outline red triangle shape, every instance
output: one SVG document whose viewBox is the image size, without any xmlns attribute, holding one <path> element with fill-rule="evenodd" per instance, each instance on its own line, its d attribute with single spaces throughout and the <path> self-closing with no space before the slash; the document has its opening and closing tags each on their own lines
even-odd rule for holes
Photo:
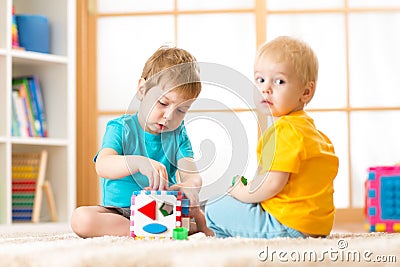
<svg viewBox="0 0 400 267">
<path fill-rule="evenodd" d="M 157 219 L 156 218 L 156 201 L 154 200 L 152 201 L 138 209 L 138 211 L 139 211 L 145 215 L 153 220 Z"/>
</svg>

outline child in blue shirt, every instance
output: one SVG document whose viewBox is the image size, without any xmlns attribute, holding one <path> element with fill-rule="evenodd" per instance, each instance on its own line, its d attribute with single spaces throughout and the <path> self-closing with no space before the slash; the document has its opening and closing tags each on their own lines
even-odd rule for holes
<svg viewBox="0 0 400 267">
<path fill-rule="evenodd" d="M 126 114 L 108 122 L 101 149 L 95 157 L 96 171 L 101 178 L 102 206 L 86 206 L 78 207 L 74 212 L 71 219 L 71 225 L 74 232 L 81 237 L 92 237 L 108 235 L 125 236 L 130 236 L 130 200 L 133 192 L 144 189 L 157 190 L 182 190 L 190 200 L 192 208 L 190 214 L 195 220 L 197 224 L 191 224 L 190 232 L 203 231 L 207 233 L 204 216 L 198 206 L 198 194 L 202 181 L 193 159 L 193 153 L 190 141 L 187 135 L 183 120 L 188 110 L 201 91 L 199 68 L 194 57 L 185 50 L 172 47 L 161 47 L 147 60 L 138 83 L 136 98 L 141 102 L 137 113 L 133 115 Z M 179 175 L 179 182 L 176 176 L 177 170 Z"/>
</svg>

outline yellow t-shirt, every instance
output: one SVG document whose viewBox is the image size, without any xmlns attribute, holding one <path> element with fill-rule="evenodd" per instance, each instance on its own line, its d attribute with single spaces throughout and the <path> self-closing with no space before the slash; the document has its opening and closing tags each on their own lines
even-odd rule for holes
<svg viewBox="0 0 400 267">
<path fill-rule="evenodd" d="M 263 135 L 258 142 L 257 153 L 261 173 L 273 171 L 287 172 L 291 173 L 287 183 L 281 192 L 271 198 L 260 202 L 263 208 L 283 224 L 304 233 L 319 235 L 329 235 L 333 224 L 335 208 L 333 201 L 333 181 L 337 174 L 338 168 L 338 159 L 334 152 L 334 148 L 328 137 L 316 129 L 314 122 L 304 111 L 298 111 L 279 118 Z"/>
</svg>

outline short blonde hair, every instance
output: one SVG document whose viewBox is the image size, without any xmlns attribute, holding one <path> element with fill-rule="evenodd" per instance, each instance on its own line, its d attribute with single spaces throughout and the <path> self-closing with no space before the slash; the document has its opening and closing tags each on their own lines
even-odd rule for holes
<svg viewBox="0 0 400 267">
<path fill-rule="evenodd" d="M 174 91 L 182 95 L 186 99 L 190 99 L 197 98 L 201 91 L 200 70 L 196 58 L 184 49 L 168 46 L 161 46 L 145 63 L 142 73 L 142 78 L 146 81 L 145 88 L 146 93 L 151 88 L 157 85 L 161 85 L 163 87 L 169 86 Z"/>
<path fill-rule="evenodd" d="M 291 64 L 295 71 L 298 77 L 302 82 L 305 86 L 309 82 L 314 82 L 315 86 L 318 78 L 318 60 L 316 55 L 310 46 L 306 43 L 298 39 L 291 37 L 285 36 L 281 36 L 261 46 L 258 50 L 256 56 L 255 63 L 257 63 L 259 59 L 266 55 L 271 56 L 276 60 L 285 62 Z"/>
</svg>

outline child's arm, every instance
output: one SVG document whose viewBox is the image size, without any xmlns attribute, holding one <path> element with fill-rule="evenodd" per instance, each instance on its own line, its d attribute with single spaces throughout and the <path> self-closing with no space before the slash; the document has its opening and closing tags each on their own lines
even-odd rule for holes
<svg viewBox="0 0 400 267">
<path fill-rule="evenodd" d="M 258 203 L 274 196 L 280 192 L 284 187 L 289 179 L 290 173 L 282 172 L 271 171 L 267 173 L 260 174 L 252 181 L 246 186 L 239 180 L 241 179 L 236 179 L 236 183 L 229 192 L 232 196 L 239 200 L 243 202 L 250 203 Z M 251 184 L 256 182 L 260 183 L 256 187 Z"/>
<path fill-rule="evenodd" d="M 192 206 L 198 205 L 198 194 L 201 188 L 202 184 L 202 180 L 200 176 L 195 163 L 192 158 L 183 158 L 178 161 L 178 168 L 179 176 L 180 180 L 176 186 L 177 190 L 183 191 L 187 197 L 191 202 Z"/>
<path fill-rule="evenodd" d="M 149 188 L 156 190 L 163 190 L 168 188 L 168 175 L 165 166 L 159 162 L 143 156 L 135 155 L 127 155 L 129 156 L 119 155 L 114 149 L 108 148 L 103 148 L 99 153 L 96 160 L 96 172 L 101 177 L 109 179 L 117 179 L 139 172 L 148 177 L 149 181 Z"/>
<path fill-rule="evenodd" d="M 186 196 L 190 201 L 190 216 L 194 218 L 196 225 L 195 229 L 191 229 L 191 234 L 199 231 L 205 233 L 208 237 L 215 234 L 206 226 L 206 222 L 204 214 L 201 210 L 199 206 L 199 199 L 198 194 L 201 188 L 202 184 L 202 180 L 200 176 L 195 163 L 192 158 L 183 158 L 178 161 L 179 178 L 180 176 L 180 183 L 170 187 L 171 190 L 179 190 L 184 192 Z"/>
</svg>

